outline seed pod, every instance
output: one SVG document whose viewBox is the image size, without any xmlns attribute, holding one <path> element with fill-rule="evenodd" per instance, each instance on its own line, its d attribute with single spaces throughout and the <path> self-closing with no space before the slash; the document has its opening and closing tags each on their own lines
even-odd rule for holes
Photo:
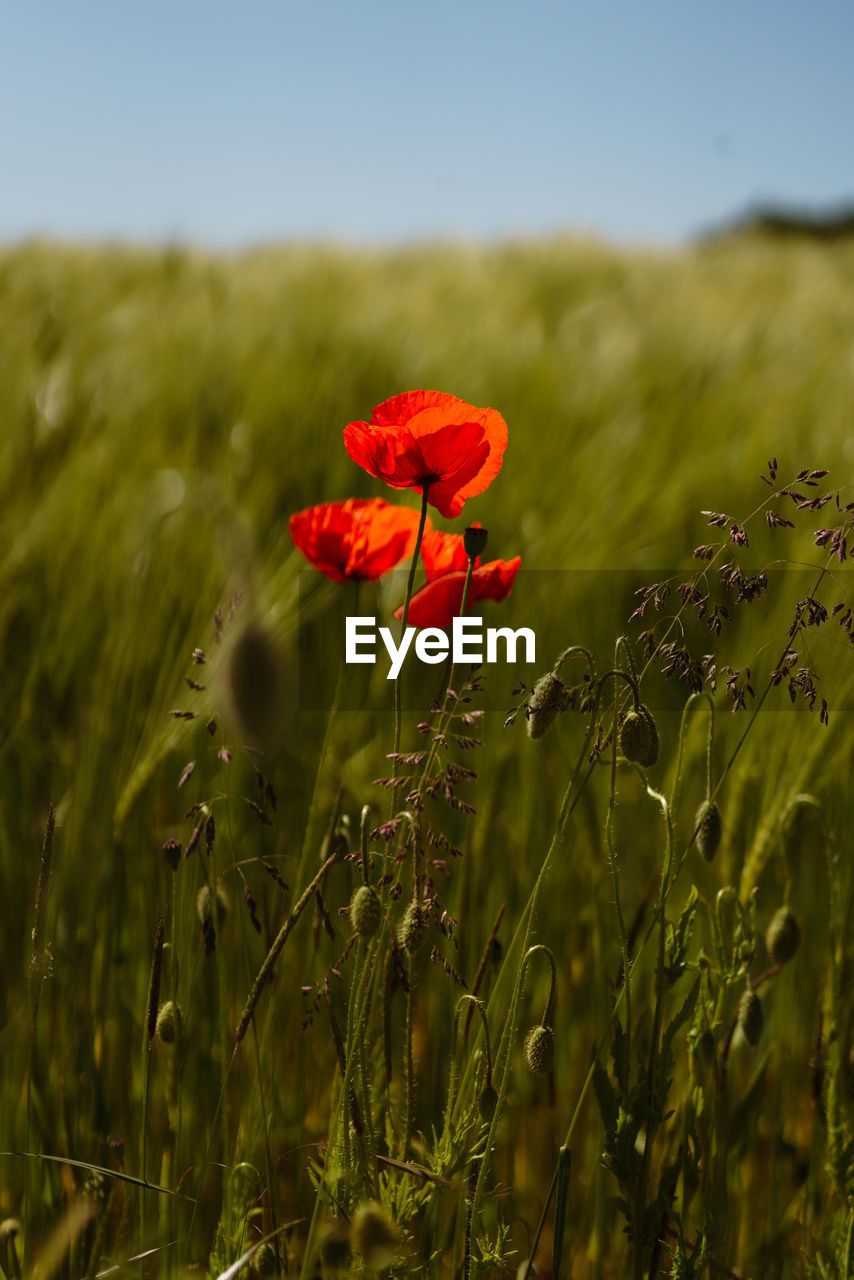
<svg viewBox="0 0 854 1280">
<path fill-rule="evenodd" d="M 758 1042 L 762 1032 L 764 1021 L 763 1007 L 759 996 L 755 991 L 749 990 L 742 995 L 738 1012 L 738 1026 L 744 1037 L 750 1045 L 755 1046 Z"/>
<path fill-rule="evenodd" d="M 363 938 L 370 938 L 376 934 L 382 921 L 382 911 L 379 897 L 373 887 L 363 884 L 353 894 L 350 907 L 350 921 L 354 933 Z"/>
<path fill-rule="evenodd" d="M 368 1202 L 358 1206 L 352 1217 L 351 1234 L 353 1248 L 373 1270 L 380 1270 L 391 1265 L 397 1254 L 400 1237 L 398 1228 L 382 1207 L 377 1202 Z"/>
<path fill-rule="evenodd" d="M 551 726 L 563 708 L 564 686 L 557 676 L 550 672 L 539 679 L 536 683 L 526 705 L 527 733 L 532 740 L 540 739 Z"/>
<path fill-rule="evenodd" d="M 787 907 L 781 907 L 776 913 L 771 922 L 766 933 L 766 947 L 774 964 L 781 965 L 790 960 L 798 949 L 801 938 L 801 931 L 796 918 Z"/>
<path fill-rule="evenodd" d="M 163 1043 L 170 1044 L 180 1039 L 183 1027 L 183 1015 L 180 1005 L 172 1001 L 167 1001 L 160 1008 L 156 1022 L 156 1034 Z"/>
<path fill-rule="evenodd" d="M 427 931 L 427 913 L 425 908 L 416 901 L 412 901 L 407 908 L 400 926 L 398 937 L 399 943 L 403 950 L 412 955 L 417 951 Z"/>
<path fill-rule="evenodd" d="M 493 1086 L 488 1084 L 481 1090 L 477 1101 L 479 1114 L 482 1120 L 488 1124 L 492 1121 L 498 1101 L 498 1095 Z"/>
<path fill-rule="evenodd" d="M 552 1069 L 554 1058 L 554 1033 L 550 1027 L 541 1025 L 533 1028 L 528 1034 L 525 1041 L 524 1049 L 526 1061 L 529 1068 L 533 1073 L 543 1075 L 548 1074 Z"/>
<path fill-rule="evenodd" d="M 716 1041 L 713 1032 L 707 1027 L 697 1039 L 695 1043 L 695 1051 L 698 1058 L 705 1067 L 710 1067 L 714 1062 L 716 1054 Z"/>
<path fill-rule="evenodd" d="M 272 1243 L 268 1241 L 261 1245 L 253 1256 L 252 1263 L 255 1273 L 260 1276 L 265 1277 L 277 1275 L 276 1251 Z"/>
<path fill-rule="evenodd" d="M 722 820 L 719 808 L 714 801 L 706 800 L 699 807 L 695 816 L 695 828 L 698 828 L 697 835 L 697 847 L 708 864 L 712 862 L 719 847 L 722 834 Z"/>
<path fill-rule="evenodd" d="M 656 724 L 651 712 L 645 704 L 641 704 L 638 712 L 644 719 L 648 727 L 649 737 L 647 749 L 637 762 L 644 768 L 653 768 L 659 759 L 660 743 L 659 736 Z"/>
<path fill-rule="evenodd" d="M 650 747 L 650 728 L 648 720 L 638 711 L 629 711 L 623 720 L 619 732 L 619 747 L 622 754 L 628 761 L 640 763 L 648 754 Z"/>
<path fill-rule="evenodd" d="M 465 529 L 463 534 L 464 548 L 466 555 L 472 558 L 479 556 L 484 550 L 486 546 L 488 538 L 488 530 L 478 525 L 473 525 Z"/>
</svg>

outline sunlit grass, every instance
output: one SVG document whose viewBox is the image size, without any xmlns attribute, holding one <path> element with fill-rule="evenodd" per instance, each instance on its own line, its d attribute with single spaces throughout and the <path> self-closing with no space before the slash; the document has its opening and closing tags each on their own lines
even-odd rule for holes
<svg viewBox="0 0 854 1280">
<path fill-rule="evenodd" d="M 324 894 L 335 939 L 308 917 L 290 942 L 230 1076 L 224 1128 L 216 1110 L 238 1016 L 268 946 L 318 865 L 337 795 L 355 848 L 362 804 L 384 818 L 388 797 L 371 783 L 387 770 L 392 699 L 382 671 L 346 686 L 330 723 L 347 599 L 326 584 L 302 581 L 308 641 L 298 673 L 301 562 L 286 533 L 289 514 L 313 502 L 380 492 L 343 452 L 341 428 L 399 390 L 431 386 L 501 410 L 511 439 L 500 477 L 464 514 L 490 528 L 489 556 L 522 556 L 524 569 L 506 616 L 538 629 L 538 676 L 569 643 L 589 645 L 606 671 L 639 584 L 691 568 L 692 548 L 711 539 L 702 508 L 745 516 L 768 496 L 757 476 L 776 455 L 783 473 L 829 467 L 828 486 L 847 487 L 854 459 L 854 249 L 740 239 L 673 254 L 630 253 L 574 241 L 368 253 L 293 248 L 226 256 L 27 244 L 0 254 L 0 873 L 3 879 L 1 1149 L 58 1155 L 139 1175 L 144 1084 L 139 1055 L 156 921 L 167 916 L 166 990 L 184 1009 L 188 1046 L 180 1072 L 160 1041 L 153 1043 L 146 1171 L 151 1182 L 200 1197 L 192 1243 L 157 1257 L 209 1261 L 219 1221 L 230 1235 L 217 1264 L 291 1219 L 290 1259 L 297 1266 L 315 1201 L 307 1167 L 327 1138 L 338 1065 L 322 1002 L 306 1030 L 310 986 L 323 980 L 350 936 L 343 908 L 356 881 L 349 865 L 331 869 Z M 820 1010 L 848 1048 L 850 1014 L 829 1008 L 828 902 L 844 922 L 851 892 L 851 648 L 838 626 L 811 641 L 832 710 L 828 729 L 779 691 L 750 734 L 719 797 L 726 833 L 715 864 L 692 861 L 673 908 L 694 880 L 709 902 L 724 883 L 757 894 L 762 927 L 784 893 L 780 817 L 796 795 L 815 795 L 840 859 L 828 881 L 827 842 L 806 812 L 791 865 L 804 939 L 801 954 L 769 992 L 761 1057 L 732 1056 L 732 1098 L 764 1070 L 763 1093 L 742 1161 L 731 1155 L 729 1257 L 752 1275 L 799 1275 L 798 1249 L 832 1262 L 847 1208 L 825 1175 L 824 1122 L 809 1099 Z M 573 812 L 534 915 L 532 940 L 552 947 L 558 969 L 554 1092 L 513 1065 L 491 1184 L 514 1189 L 502 1203 L 517 1259 L 524 1257 L 611 1005 L 620 959 L 605 843 L 608 770 L 600 768 Z M 465 854 L 442 889 L 460 929 L 447 958 L 470 984 L 501 905 L 507 947 L 543 862 L 583 737 L 570 716 L 541 744 L 501 725 L 514 696 L 506 670 L 489 679 L 472 821 L 453 815 L 448 830 Z M 599 1166 L 603 1127 L 591 1095 L 574 1132 L 568 1238 L 574 1274 L 619 1274 L 621 1244 L 606 1202 L 616 1185 Z M 426 966 L 415 1011 L 416 1130 L 439 1126 L 446 1099 L 455 988 L 439 967 Z M 266 757 L 245 753 L 225 674 L 234 637 L 252 620 L 271 638 L 280 672 Z M 629 774 L 619 776 L 616 827 L 622 900 L 631 919 L 662 859 L 662 818 Z M 144 1241 L 126 1183 L 110 1194 L 102 1256 L 116 1261 L 190 1230 L 190 1208 L 147 1192 Z M 785 640 L 796 592 L 781 574 L 770 599 L 740 611 L 730 658 L 767 674 Z M 29 1121 L 26 1114 L 31 937 L 41 841 L 51 801 L 57 823 L 43 934 L 52 954 L 32 1046 Z M 30 1257 L 85 1179 L 69 1166 L 29 1163 Z M 651 674 L 643 698 L 655 706 L 664 745 L 658 783 L 670 794 L 684 691 Z M 189 805 L 216 794 L 216 849 L 169 869 L 162 842 L 190 837 Z M 682 805 L 674 820 L 683 848 L 704 789 L 704 734 L 693 724 L 686 738 Z M 196 894 L 218 880 L 229 900 L 214 957 L 205 958 Z M 454 1198 L 423 1217 L 411 1250 L 460 1239 L 462 1214 Z M 24 1216 L 25 1159 L 0 1160 L 0 1214 Z M 441 681 L 407 690 L 403 743 L 411 749 Z M 749 551 L 756 568 L 789 557 L 788 532 L 759 529 Z M 716 775 L 733 752 L 745 721 L 718 709 Z M 546 978 L 533 968 L 523 1030 L 540 1018 Z M 391 609 L 403 596 L 396 586 L 365 595 Z M 276 788 L 276 814 L 256 783 L 256 766 Z M 496 1003 L 510 1001 L 512 975 L 498 976 Z M 274 822 L 266 827 L 241 796 L 266 805 Z M 243 901 L 247 884 L 258 906 L 259 936 Z M 805 539 L 795 557 L 825 562 Z M 832 602 L 851 593 L 841 568 Z M 198 712 L 192 724 L 168 717 L 175 708 Z M 181 769 L 194 758 L 197 770 L 179 792 Z M 637 980 L 652 984 L 652 947 Z M 260 863 L 265 860 L 289 883 L 287 894 Z"/>
</svg>

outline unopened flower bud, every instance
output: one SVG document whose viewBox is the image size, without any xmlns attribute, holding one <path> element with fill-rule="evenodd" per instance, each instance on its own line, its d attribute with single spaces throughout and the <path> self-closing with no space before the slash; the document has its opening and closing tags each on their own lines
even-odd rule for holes
<svg viewBox="0 0 854 1280">
<path fill-rule="evenodd" d="M 644 768 L 653 768 L 659 759 L 660 744 L 659 735 L 655 721 L 651 712 L 645 704 L 640 704 L 639 713 L 646 722 L 649 733 L 648 746 L 637 762 Z"/>
<path fill-rule="evenodd" d="M 488 1124 L 492 1121 L 498 1101 L 498 1096 L 497 1092 L 492 1085 L 486 1085 L 481 1091 L 477 1099 L 479 1113 L 482 1120 Z"/>
<path fill-rule="evenodd" d="M 533 689 L 526 705 L 527 732 L 532 741 L 541 738 L 550 727 L 564 707 L 564 687 L 559 678 L 550 672 L 539 679 Z"/>
<path fill-rule="evenodd" d="M 524 1049 L 526 1061 L 529 1068 L 533 1073 L 543 1075 L 548 1074 L 553 1067 L 555 1042 L 553 1030 L 549 1027 L 540 1025 L 532 1029 L 526 1038 Z"/>
<path fill-rule="evenodd" d="M 758 1042 L 762 1032 L 764 1021 L 763 1007 L 759 996 L 755 991 L 747 990 L 741 998 L 738 1013 L 738 1025 L 745 1039 L 750 1045 L 755 1046 Z"/>
<path fill-rule="evenodd" d="M 427 927 L 427 911 L 419 902 L 414 901 L 409 904 L 402 920 L 398 936 L 398 940 L 402 949 L 411 955 L 417 951 L 426 933 Z"/>
<path fill-rule="evenodd" d="M 373 887 L 363 884 L 353 894 L 350 907 L 350 921 L 354 933 L 363 938 L 370 938 L 376 934 L 382 921 L 382 911 L 379 897 Z"/>
<path fill-rule="evenodd" d="M 628 761 L 639 764 L 648 753 L 650 746 L 650 729 L 648 721 L 639 711 L 629 711 L 623 720 L 619 733 L 619 747 L 622 754 Z"/>
<path fill-rule="evenodd" d="M 699 807 L 695 816 L 695 828 L 697 828 L 697 847 L 708 864 L 712 862 L 719 847 L 722 834 L 722 820 L 719 808 L 714 801 L 706 800 Z"/>
<path fill-rule="evenodd" d="M 776 913 L 771 922 L 766 933 L 766 946 L 770 957 L 775 964 L 782 965 L 791 959 L 798 949 L 801 938 L 801 932 L 796 918 L 787 907 L 781 907 Z"/>
<path fill-rule="evenodd" d="M 155 1030 L 158 1037 L 163 1043 L 172 1044 L 181 1037 L 183 1024 L 183 1017 L 180 1005 L 172 1001 L 167 1001 L 161 1007 L 158 1013 Z"/>
<path fill-rule="evenodd" d="M 391 1265 L 397 1255 L 400 1237 L 398 1228 L 382 1207 L 377 1202 L 369 1202 L 358 1206 L 352 1217 L 351 1231 L 352 1245 L 358 1255 L 374 1270 L 380 1270 Z"/>
</svg>

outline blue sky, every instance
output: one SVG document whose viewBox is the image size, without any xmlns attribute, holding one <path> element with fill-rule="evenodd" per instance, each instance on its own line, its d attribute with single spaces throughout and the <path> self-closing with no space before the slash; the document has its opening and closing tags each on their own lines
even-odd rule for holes
<svg viewBox="0 0 854 1280">
<path fill-rule="evenodd" d="M 849 0 L 718 0 L 602 0 L 387 3 L 383 0 L 242 0 L 151 0 L 145 5 L 116 0 L 32 0 L 0 9 L 1 241 L 41 232 L 64 237 L 188 240 L 223 248 L 296 237 L 375 243 L 436 236 L 483 238 L 584 229 L 621 241 L 672 243 L 757 201 L 771 199 L 819 207 L 854 197 L 854 4 Z"/>
</svg>

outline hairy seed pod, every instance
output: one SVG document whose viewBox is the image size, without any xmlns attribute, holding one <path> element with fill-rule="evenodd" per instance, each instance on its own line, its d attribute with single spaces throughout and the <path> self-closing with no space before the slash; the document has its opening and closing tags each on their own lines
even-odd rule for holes
<svg viewBox="0 0 854 1280">
<path fill-rule="evenodd" d="M 334 1221 L 327 1224 L 321 1235 L 320 1246 L 321 1257 L 326 1266 L 334 1270 L 348 1268 L 352 1258 L 349 1235 L 346 1227 L 341 1221 Z"/>
<path fill-rule="evenodd" d="M 540 1025 L 533 1028 L 528 1034 L 525 1041 L 524 1049 L 526 1061 L 529 1068 L 533 1073 L 543 1075 L 548 1074 L 553 1067 L 555 1042 L 553 1030 L 549 1027 Z"/>
<path fill-rule="evenodd" d="M 353 1248 L 373 1270 L 380 1270 L 391 1265 L 397 1254 L 400 1237 L 398 1228 L 382 1207 L 377 1202 L 368 1202 L 358 1206 L 352 1217 L 351 1234 Z"/>
<path fill-rule="evenodd" d="M 709 1067 L 714 1063 L 716 1054 L 716 1042 L 714 1034 L 709 1028 L 706 1028 L 697 1039 L 695 1043 L 695 1051 L 698 1058 L 705 1067 Z"/>
<path fill-rule="evenodd" d="M 363 938 L 370 938 L 376 934 L 382 921 L 382 911 L 379 897 L 373 887 L 362 884 L 353 895 L 350 907 L 350 919 L 353 932 Z"/>
<path fill-rule="evenodd" d="M 272 1243 L 268 1241 L 261 1245 L 253 1256 L 252 1265 L 256 1274 L 262 1277 L 269 1277 L 277 1274 L 277 1267 L 276 1252 Z"/>
<path fill-rule="evenodd" d="M 708 864 L 712 862 L 721 842 L 722 830 L 722 820 L 719 808 L 714 801 L 706 800 L 698 807 L 695 817 L 695 828 L 697 828 L 697 847 Z"/>
<path fill-rule="evenodd" d="M 564 687 L 561 681 L 551 672 L 538 679 L 526 704 L 527 733 L 532 740 L 540 739 L 551 726 L 563 708 Z"/>
<path fill-rule="evenodd" d="M 659 736 L 656 724 L 651 712 L 644 703 L 639 708 L 639 714 L 645 719 L 649 733 L 649 737 L 647 749 L 637 762 L 644 768 L 653 768 L 659 759 L 660 743 Z"/>
<path fill-rule="evenodd" d="M 619 746 L 621 753 L 628 761 L 640 763 L 647 754 L 650 746 L 650 728 L 647 719 L 638 711 L 629 711 L 623 720 L 619 732 Z"/>
<path fill-rule="evenodd" d="M 183 1026 L 183 1015 L 180 1005 L 172 1001 L 167 1001 L 161 1007 L 158 1013 L 156 1023 L 156 1034 L 163 1043 L 172 1044 L 181 1037 Z"/>
<path fill-rule="evenodd" d="M 766 946 L 770 957 L 774 964 L 781 965 L 792 959 L 798 949 L 801 938 L 801 931 L 796 918 L 787 907 L 781 907 L 774 916 L 766 932 Z"/>
<path fill-rule="evenodd" d="M 228 653 L 226 675 L 231 702 L 246 736 L 255 744 L 268 745 L 275 733 L 280 680 L 278 654 L 269 634 L 256 623 L 250 623 L 232 645 Z"/>
<path fill-rule="evenodd" d="M 424 907 L 414 900 L 408 906 L 402 920 L 398 936 L 399 945 L 410 955 L 415 953 L 423 940 L 427 930 L 427 913 Z"/>
<path fill-rule="evenodd" d="M 481 1119 L 488 1124 L 492 1121 L 498 1102 L 498 1096 L 497 1092 L 492 1085 L 486 1085 L 481 1091 L 477 1100 L 478 1109 Z"/>
<path fill-rule="evenodd" d="M 750 1045 L 755 1046 L 758 1042 L 762 1032 L 764 1021 L 763 1007 L 759 996 L 755 991 L 749 990 L 742 995 L 738 1012 L 738 1025 L 744 1037 Z"/>
</svg>

